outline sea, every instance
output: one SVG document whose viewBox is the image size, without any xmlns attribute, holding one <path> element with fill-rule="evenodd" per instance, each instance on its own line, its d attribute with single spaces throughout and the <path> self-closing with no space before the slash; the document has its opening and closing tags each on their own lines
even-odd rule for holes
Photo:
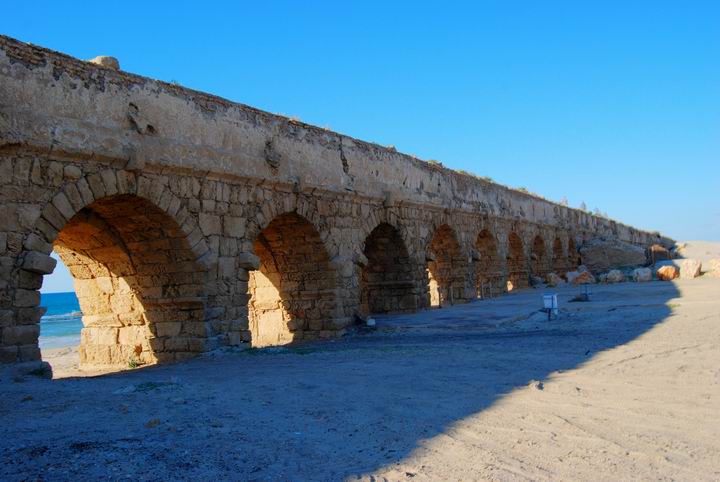
<svg viewBox="0 0 720 482">
<path fill-rule="evenodd" d="M 63 292 L 61 293 L 41 293 L 41 306 L 46 307 L 47 311 L 41 319 L 39 344 L 41 349 L 46 348 L 56 348 L 79 345 L 80 339 L 80 332 L 82 328 L 81 313 L 78 300 L 74 292 Z"/>
</svg>

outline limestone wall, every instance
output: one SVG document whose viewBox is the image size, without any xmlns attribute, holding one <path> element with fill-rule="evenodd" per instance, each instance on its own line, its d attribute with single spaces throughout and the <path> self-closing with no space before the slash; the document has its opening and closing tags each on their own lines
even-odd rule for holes
<svg viewBox="0 0 720 482">
<path fill-rule="evenodd" d="M 55 248 L 74 275 L 84 315 L 82 358 L 86 365 L 177 360 L 219 345 L 265 340 L 269 343 L 333 336 L 369 312 L 405 310 L 470 300 L 489 287 L 502 292 L 508 279 L 516 286 L 526 286 L 528 274 L 541 275 L 552 268 L 569 269 L 576 265 L 575 245 L 601 235 L 645 246 L 670 240 L 474 178 L 434 166 L 395 151 L 181 87 L 98 66 L 0 36 L 0 316 L 0 362 L 38 360 L 39 289 L 43 276 L 55 268 L 49 253 Z"/>
</svg>

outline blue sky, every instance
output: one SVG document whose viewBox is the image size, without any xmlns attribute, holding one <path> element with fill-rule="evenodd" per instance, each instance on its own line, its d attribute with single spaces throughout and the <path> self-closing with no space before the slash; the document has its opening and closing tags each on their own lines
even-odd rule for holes
<svg viewBox="0 0 720 482">
<path fill-rule="evenodd" d="M 118 57 L 124 70 L 188 86 L 374 142 L 475 173 L 558 200 L 566 196 L 573 207 L 584 201 L 590 209 L 598 208 L 618 220 L 680 239 L 720 239 L 720 2 L 552 2 L 526 1 L 409 3 L 371 2 L 125 2 L 109 7 L 102 3 L 44 2 L 15 2 L 12 14 L 0 17 L 0 33 L 86 59 L 102 54 Z"/>
</svg>

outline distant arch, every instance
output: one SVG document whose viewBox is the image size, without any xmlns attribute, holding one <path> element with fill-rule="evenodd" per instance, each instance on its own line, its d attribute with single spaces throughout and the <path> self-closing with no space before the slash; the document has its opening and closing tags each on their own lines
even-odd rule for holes
<svg viewBox="0 0 720 482">
<path fill-rule="evenodd" d="M 573 270 L 582 264 L 582 262 L 574 241 L 571 237 L 568 242 L 568 269 Z"/>
<path fill-rule="evenodd" d="M 536 235 L 533 240 L 530 263 L 531 275 L 539 277 L 544 277 L 548 269 L 546 245 L 542 235 Z"/>
<path fill-rule="evenodd" d="M 418 305 L 418 293 L 413 277 L 413 265 L 406 246 L 400 234 L 396 228 L 388 223 L 380 223 L 372 231 L 365 240 L 363 253 L 367 260 L 367 264 L 363 268 L 360 276 L 361 312 L 365 314 L 407 311 L 414 311 Z"/>
<path fill-rule="evenodd" d="M 465 296 L 465 284 L 468 266 L 467 258 L 463 255 L 462 250 L 454 231 L 449 225 L 443 224 L 435 230 L 428 249 L 427 271 L 428 279 L 428 293 L 430 301 L 430 306 L 444 306 L 466 301 Z"/>
<path fill-rule="evenodd" d="M 508 253 L 507 257 L 508 273 L 507 287 L 508 291 L 528 287 L 528 270 L 522 240 L 518 234 L 511 232 L 508 236 Z"/>
<path fill-rule="evenodd" d="M 564 253 L 562 241 L 559 237 L 556 237 L 553 242 L 553 271 L 559 274 L 564 273 L 567 269 L 567 259 Z"/>
<path fill-rule="evenodd" d="M 478 234 L 475 245 L 478 254 L 478 258 L 474 263 L 476 297 L 481 298 L 492 297 L 504 291 L 503 282 L 502 266 L 494 235 L 489 230 L 485 229 Z"/>
</svg>

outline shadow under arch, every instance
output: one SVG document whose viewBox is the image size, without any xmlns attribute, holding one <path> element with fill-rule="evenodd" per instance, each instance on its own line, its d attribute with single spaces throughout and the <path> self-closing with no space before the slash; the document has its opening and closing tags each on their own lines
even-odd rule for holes
<svg viewBox="0 0 720 482">
<path fill-rule="evenodd" d="M 576 247 L 575 241 L 571 237 L 568 241 L 568 254 L 567 256 L 568 270 L 573 270 L 582 264 L 581 259 Z"/>
<path fill-rule="evenodd" d="M 319 233 L 307 219 L 294 212 L 288 212 L 277 216 L 256 235 L 253 244 L 253 250 L 260 260 L 259 270 L 249 272 L 248 293 L 250 297 L 248 304 L 248 320 L 252 346 L 257 347 L 288 344 L 294 341 L 329 336 L 336 328 L 334 321 L 337 313 L 337 287 L 338 277 Z"/>
<path fill-rule="evenodd" d="M 530 265 L 530 275 L 543 278 L 548 269 L 546 245 L 542 236 L 538 234 L 533 239 L 533 243 L 531 248 Z"/>
<path fill-rule="evenodd" d="M 474 261 L 475 289 L 477 298 L 485 298 L 495 296 L 504 292 L 506 288 L 504 281 L 505 281 L 502 270 L 502 265 L 494 235 L 488 229 L 484 229 L 477 235 L 475 246 L 478 255 L 478 259 Z"/>
<path fill-rule="evenodd" d="M 206 268 L 198 262 L 185 234 L 174 219 L 147 199 L 131 194 L 120 194 L 100 198 L 77 211 L 59 230 L 53 248 L 70 272 L 83 316 L 79 352 L 81 369 L 103 369 L 124 368 L 185 359 L 205 350 L 206 338 L 204 300 Z"/>
<path fill-rule="evenodd" d="M 361 298 L 360 311 L 363 315 L 382 313 L 415 311 L 418 306 L 418 297 L 419 291 L 415 281 L 413 264 L 404 241 L 398 230 L 389 223 L 384 222 L 377 225 L 365 239 L 363 253 L 367 261 L 360 274 L 360 294 Z"/>
<path fill-rule="evenodd" d="M 508 236 L 507 265 L 508 273 L 507 288 L 508 292 L 517 289 L 525 288 L 529 286 L 529 282 L 528 278 L 529 274 L 524 252 L 524 248 L 522 240 L 518 234 L 514 232 L 510 232 Z"/>
<path fill-rule="evenodd" d="M 444 306 L 467 302 L 469 297 L 466 292 L 466 278 L 468 274 L 468 261 L 463 252 L 454 230 L 448 224 L 444 224 L 435 229 L 427 251 L 427 268 L 429 301 L 431 307 Z"/>
<path fill-rule="evenodd" d="M 555 237 L 553 241 L 552 252 L 552 269 L 556 274 L 561 275 L 567 271 L 567 267 L 568 263 L 564 251 L 562 241 L 559 237 Z"/>
</svg>

